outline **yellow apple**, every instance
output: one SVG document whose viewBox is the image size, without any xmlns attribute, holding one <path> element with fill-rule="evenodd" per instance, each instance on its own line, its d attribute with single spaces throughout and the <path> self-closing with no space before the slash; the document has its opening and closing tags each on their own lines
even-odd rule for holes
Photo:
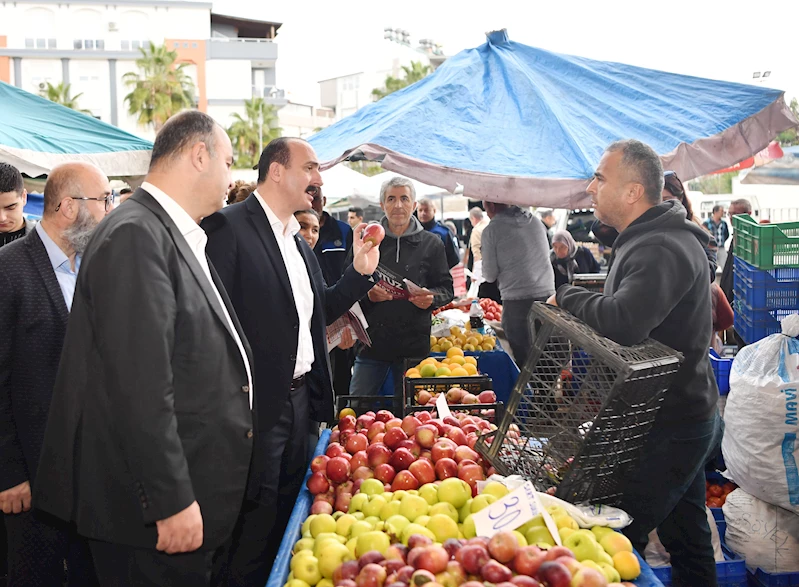
<svg viewBox="0 0 799 587">
<path fill-rule="evenodd" d="M 627 581 L 631 581 L 635 579 L 639 576 L 641 571 L 639 562 L 634 553 L 625 551 L 617 552 L 613 557 L 613 563 L 615 568 L 619 573 L 622 580 Z"/>
<path fill-rule="evenodd" d="M 633 547 L 629 539 L 621 533 L 613 532 L 612 534 L 608 534 L 601 539 L 600 543 L 604 550 L 612 557 L 620 552 L 633 552 Z"/>
</svg>

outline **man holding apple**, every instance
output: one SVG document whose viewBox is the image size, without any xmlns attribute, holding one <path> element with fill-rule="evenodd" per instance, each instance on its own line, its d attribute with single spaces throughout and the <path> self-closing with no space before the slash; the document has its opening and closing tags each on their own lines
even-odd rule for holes
<svg viewBox="0 0 799 587">
<path fill-rule="evenodd" d="M 362 396 L 377 395 L 390 372 L 395 394 L 401 393 L 402 378 L 405 358 L 421 358 L 428 354 L 432 310 L 448 303 L 453 297 L 453 283 L 443 243 L 436 234 L 426 231 L 413 213 L 416 208 L 416 198 L 414 186 L 410 180 L 397 176 L 382 184 L 380 202 L 385 214 L 381 221 L 385 236 L 381 244 L 381 263 L 378 273 L 382 269 L 394 276 L 395 282 L 407 279 L 431 292 L 404 299 L 397 299 L 379 285 L 369 291 L 368 300 L 363 300 L 361 304 L 369 325 L 369 334 L 372 341 L 371 347 L 359 347 L 349 393 Z"/>
<path fill-rule="evenodd" d="M 685 208 L 676 201 L 661 201 L 664 178 L 659 157 L 649 146 L 633 139 L 612 143 L 604 153 L 587 191 L 592 197 L 597 219 L 618 231 L 603 294 L 568 285 L 562 286 L 547 302 L 562 307 L 605 336 L 622 345 L 636 345 L 650 337 L 682 353 L 685 359 L 663 402 L 645 446 L 639 470 L 626 482 L 621 507 L 633 516 L 633 523 L 623 531 L 641 553 L 651 530 L 657 528 L 660 539 L 671 555 L 673 586 L 716 585 L 716 569 L 710 531 L 705 512 L 705 465 L 720 439 L 720 424 L 717 407 L 718 391 L 707 355 L 712 333 L 711 291 L 707 281 L 707 258 L 703 247 L 708 244 L 709 234 L 687 218 Z"/>
</svg>

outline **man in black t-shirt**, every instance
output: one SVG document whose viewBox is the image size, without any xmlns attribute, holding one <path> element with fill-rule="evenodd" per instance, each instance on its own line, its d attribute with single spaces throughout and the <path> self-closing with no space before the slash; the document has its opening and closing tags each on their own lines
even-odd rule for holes
<svg viewBox="0 0 799 587">
<path fill-rule="evenodd" d="M 24 236 L 32 230 L 33 223 L 25 220 L 23 212 L 27 199 L 27 193 L 24 187 L 22 177 L 18 169 L 7 163 L 0 163 L 0 247 Z"/>
</svg>

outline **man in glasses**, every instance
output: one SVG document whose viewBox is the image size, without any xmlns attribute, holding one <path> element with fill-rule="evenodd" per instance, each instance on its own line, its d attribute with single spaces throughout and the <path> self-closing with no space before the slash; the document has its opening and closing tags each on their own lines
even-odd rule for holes
<svg viewBox="0 0 799 587">
<path fill-rule="evenodd" d="M 0 472 L 0 503 L 8 533 L 9 584 L 54 586 L 62 584 L 64 564 L 66 559 L 70 585 L 97 584 L 88 549 L 68 524 L 31 511 L 31 488 L 34 484 L 52 394 L 82 255 L 94 229 L 109 211 L 112 195 L 108 180 L 99 169 L 88 163 L 67 163 L 53 170 L 45 184 L 43 219 L 28 235 L 0 249 L 0 331 L 4 332 L 0 340 Z"/>
</svg>

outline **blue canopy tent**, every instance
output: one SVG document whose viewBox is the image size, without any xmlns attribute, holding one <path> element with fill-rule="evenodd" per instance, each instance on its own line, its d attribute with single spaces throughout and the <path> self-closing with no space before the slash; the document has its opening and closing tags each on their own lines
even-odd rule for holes
<svg viewBox="0 0 799 587">
<path fill-rule="evenodd" d="M 151 154 L 152 143 L 80 112 L 65 107 L 0 81 L 0 160 L 11 164 L 30 177 L 46 175 L 58 164 L 70 161 L 84 161 L 94 163 L 109 177 L 123 177 L 140 176 L 146 174 Z"/>
<path fill-rule="evenodd" d="M 649 144 L 660 154 L 665 168 L 675 170 L 684 181 L 736 163 L 765 148 L 778 132 L 797 124 L 778 90 L 687 76 L 549 52 L 509 41 L 505 30 L 490 33 L 486 45 L 466 50 L 447 60 L 433 75 L 361 109 L 309 139 L 326 169 L 347 158 L 379 160 L 384 168 L 450 191 L 462 184 L 465 196 L 525 205 L 578 208 L 590 205 L 585 190 L 605 147 L 614 140 L 634 137 Z"/>
</svg>

